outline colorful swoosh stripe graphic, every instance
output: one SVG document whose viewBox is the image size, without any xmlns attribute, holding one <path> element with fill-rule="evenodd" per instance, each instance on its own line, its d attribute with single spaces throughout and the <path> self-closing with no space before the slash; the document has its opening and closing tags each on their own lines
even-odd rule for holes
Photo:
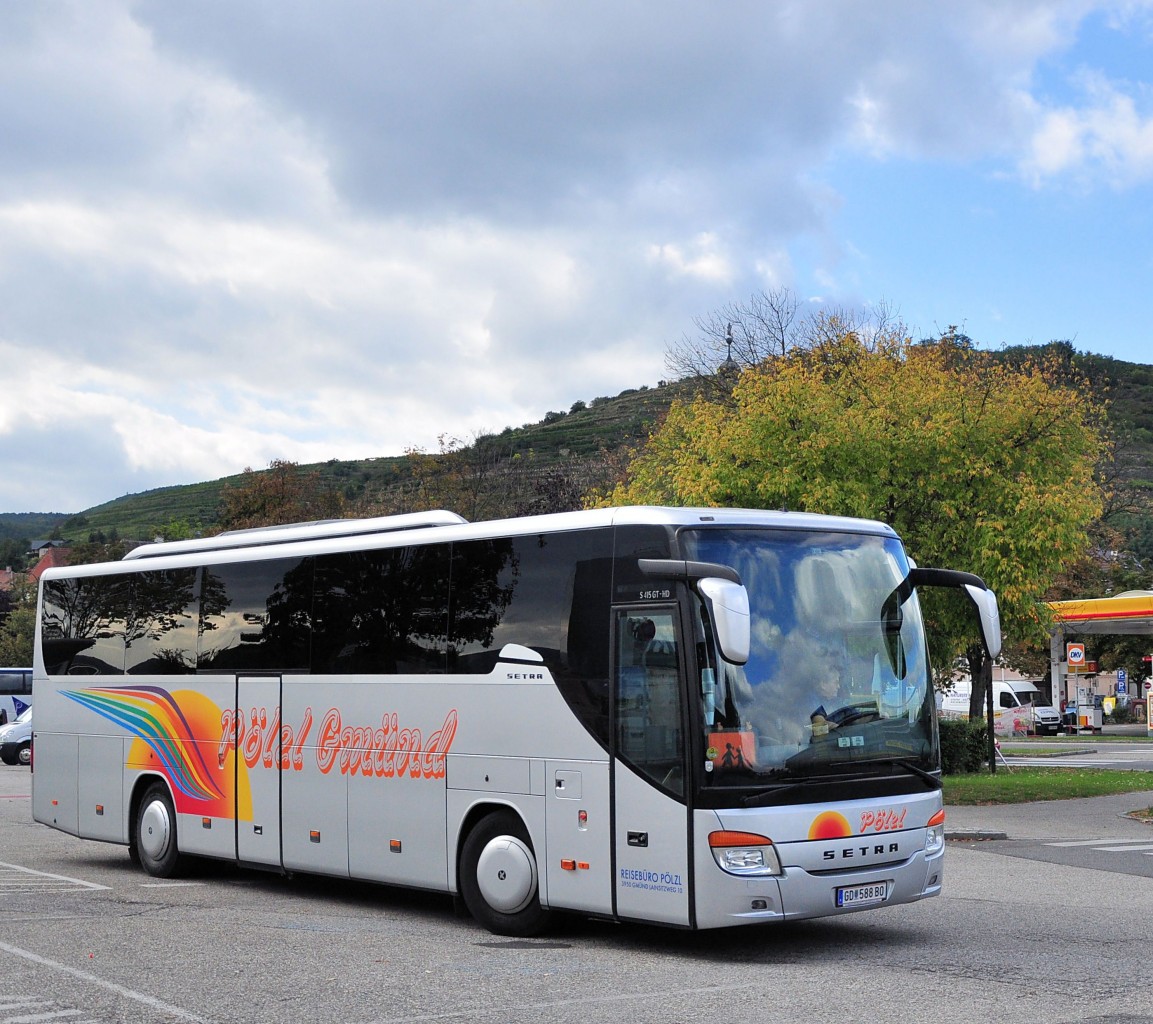
<svg viewBox="0 0 1153 1024">
<path fill-rule="evenodd" d="M 226 798 L 202 754 L 201 745 L 196 738 L 212 735 L 204 729 L 210 722 L 197 721 L 198 729 L 194 729 L 181 706 L 167 690 L 153 686 L 135 686 L 120 688 L 102 688 L 66 691 L 64 695 L 121 727 L 144 743 L 154 754 L 177 793 L 177 802 L 181 804 L 180 795 L 195 800 L 215 803 Z M 219 711 L 216 711 L 216 725 L 219 730 Z M 209 716 L 197 715 L 198 720 Z"/>
</svg>

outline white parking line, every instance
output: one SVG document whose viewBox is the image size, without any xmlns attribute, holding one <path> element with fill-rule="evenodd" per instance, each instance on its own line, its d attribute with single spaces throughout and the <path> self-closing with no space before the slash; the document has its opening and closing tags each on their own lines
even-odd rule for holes
<svg viewBox="0 0 1153 1024">
<path fill-rule="evenodd" d="M 166 882 L 140 883 L 140 887 L 145 888 L 191 887 L 201 886 L 205 883 L 192 881 L 177 881 L 175 882 Z"/>
<path fill-rule="evenodd" d="M 1116 840 L 1098 838 L 1098 839 L 1071 841 L 1049 842 L 1044 845 L 1055 847 L 1067 847 L 1094 846 L 1112 842 L 1116 842 Z"/>
<path fill-rule="evenodd" d="M 1066 848 L 1077 847 L 1090 847 L 1096 852 L 1122 853 L 1129 852 L 1135 852 L 1142 853 L 1147 856 L 1153 855 L 1153 843 L 1134 841 L 1125 841 L 1101 838 L 1103 839 L 1071 841 L 1048 842 L 1043 845 L 1054 847 Z"/>
<path fill-rule="evenodd" d="M 76 1020 L 84 1011 L 73 1008 L 64 1008 L 36 1013 L 28 1013 L 27 1011 L 58 1005 L 49 1001 L 29 999 L 0 999 L 0 1015 L 13 1011 L 26 1011 L 20 1015 L 0 1017 L 0 1024 L 31 1024 L 68 1019 L 68 1024 L 105 1024 L 105 1022 L 92 1018 Z"/>
<path fill-rule="evenodd" d="M 152 996 L 147 995 L 106 980 L 88 972 L 57 962 L 4 942 L 0 942 L 0 952 L 4 952 L 69 975 L 81 981 L 100 987 L 117 995 L 140 1003 L 160 1012 L 194 1024 L 212 1024 L 208 1020 L 182 1008 L 164 1002 Z"/>
<path fill-rule="evenodd" d="M 110 890 L 109 886 L 99 884 L 61 875 L 38 871 L 19 865 L 4 862 L 0 862 L 0 870 L 19 873 L 13 878 L 4 878 L 0 874 L 0 885 L 4 885 L 7 891 L 11 891 L 11 885 L 37 886 L 43 888 L 47 888 L 51 882 L 61 882 L 66 883 L 70 886 L 93 890 Z"/>
<path fill-rule="evenodd" d="M 81 1016 L 82 1010 L 65 1008 L 47 1012 L 6 1018 L 0 1024 L 47 1024 L 52 1021 L 56 1021 Z M 70 1020 L 69 1024 L 74 1024 Z"/>
</svg>

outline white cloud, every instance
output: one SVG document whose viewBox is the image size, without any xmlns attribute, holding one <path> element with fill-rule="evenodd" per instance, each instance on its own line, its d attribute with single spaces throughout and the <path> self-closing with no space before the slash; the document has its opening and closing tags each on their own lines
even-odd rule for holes
<svg viewBox="0 0 1153 1024">
<path fill-rule="evenodd" d="M 654 244 L 649 247 L 650 258 L 655 263 L 665 267 L 675 276 L 688 276 L 725 285 L 733 279 L 733 268 L 727 256 L 721 251 L 720 241 L 714 233 L 706 232 L 699 235 L 686 245 L 674 243 Z"/>
<path fill-rule="evenodd" d="M 1125 188 L 1153 179 L 1153 94 L 1144 88 L 1140 97 L 1128 94 L 1099 75 L 1087 75 L 1084 79 L 1085 105 L 1079 108 L 1067 106 L 1038 112 L 1038 125 L 1021 168 L 1022 174 L 1036 187 L 1056 177 L 1069 177 L 1083 184 L 1103 180 L 1115 188 Z M 1151 108 L 1146 114 L 1139 109 L 1139 100 Z"/>
<path fill-rule="evenodd" d="M 1148 178 L 1153 152 L 1141 88 L 1084 72 L 1076 101 L 1055 103 L 1036 87 L 1038 63 L 1073 46 L 1087 13 L 1129 9 L 1085 0 L 965 0 L 944 8 L 911 0 L 733 1 L 722 8 L 681 0 L 637 4 L 432 0 L 416 5 L 344 0 L 276 8 L 214 0 L 60 0 L 2 8 L 0 27 L 0 352 L 10 391 L 35 397 L 19 413 L 0 411 L 0 479 L 24 478 L 23 446 L 34 445 L 53 471 L 0 492 L 0 508 L 83 507 L 141 487 L 222 475 L 278 458 L 364 457 L 539 419 L 543 412 L 658 379 L 667 343 L 691 329 L 692 318 L 763 287 L 842 292 L 862 254 L 833 234 L 841 199 L 821 176 L 832 161 L 1000 161 L 1035 182 L 1101 175 L 1119 187 Z"/>
</svg>

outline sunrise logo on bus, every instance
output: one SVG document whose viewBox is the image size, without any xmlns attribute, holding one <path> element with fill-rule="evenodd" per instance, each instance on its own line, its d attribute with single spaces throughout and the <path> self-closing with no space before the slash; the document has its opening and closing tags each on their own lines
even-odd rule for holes
<svg viewBox="0 0 1153 1024">
<path fill-rule="evenodd" d="M 843 838 L 853 835 L 852 827 L 844 815 L 834 811 L 828 811 L 820 814 L 816 817 L 810 826 L 808 837 L 811 840 Z"/>
<path fill-rule="evenodd" d="M 808 836 L 809 840 L 837 839 L 862 834 L 899 831 L 904 829 L 907 809 L 880 808 L 861 811 L 859 828 L 854 830 L 848 819 L 841 813 L 834 811 L 823 812 L 816 817 L 810 826 Z"/>
</svg>

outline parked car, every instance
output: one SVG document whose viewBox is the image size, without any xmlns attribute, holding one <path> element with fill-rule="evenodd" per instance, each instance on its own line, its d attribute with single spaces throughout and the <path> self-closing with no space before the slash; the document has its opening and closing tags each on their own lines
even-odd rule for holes
<svg viewBox="0 0 1153 1024">
<path fill-rule="evenodd" d="M 32 718 L 32 710 L 30 706 L 18 716 L 15 721 L 0 727 L 0 761 L 9 765 L 29 765 L 31 761 Z"/>
</svg>

